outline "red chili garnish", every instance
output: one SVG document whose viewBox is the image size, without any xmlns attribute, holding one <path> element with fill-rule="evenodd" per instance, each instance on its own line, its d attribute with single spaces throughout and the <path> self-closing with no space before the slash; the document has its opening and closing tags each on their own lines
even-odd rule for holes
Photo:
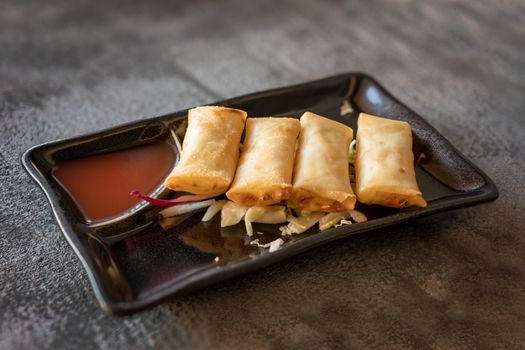
<svg viewBox="0 0 525 350">
<path fill-rule="evenodd" d="M 141 199 L 151 204 L 164 207 L 167 206 L 173 206 L 173 205 L 199 201 L 212 198 L 215 196 L 203 195 L 185 195 L 172 199 L 167 200 L 165 199 L 158 199 L 146 196 L 137 191 L 133 191 L 129 194 Z"/>
</svg>

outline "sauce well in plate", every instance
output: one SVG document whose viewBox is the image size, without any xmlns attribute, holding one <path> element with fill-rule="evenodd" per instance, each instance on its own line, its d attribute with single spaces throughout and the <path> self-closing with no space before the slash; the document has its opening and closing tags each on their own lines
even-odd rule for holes
<svg viewBox="0 0 525 350">
<path fill-rule="evenodd" d="M 153 192 L 163 181 L 175 164 L 176 155 L 173 147 L 165 142 L 156 142 L 120 151 L 61 162 L 54 167 L 53 172 L 54 177 L 70 195 L 75 202 L 85 218 L 90 221 L 99 221 L 127 211 L 139 203 L 140 199 L 130 195 L 131 191 L 136 190 L 146 194 Z"/>
</svg>

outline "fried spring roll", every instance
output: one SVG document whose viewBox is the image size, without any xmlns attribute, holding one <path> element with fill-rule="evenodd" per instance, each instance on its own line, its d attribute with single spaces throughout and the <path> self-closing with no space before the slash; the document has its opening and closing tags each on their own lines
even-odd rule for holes
<svg viewBox="0 0 525 350">
<path fill-rule="evenodd" d="M 412 147 L 412 133 L 410 125 L 406 122 L 387 119 L 361 113 L 358 120 L 357 144 L 357 152 L 355 164 L 356 176 L 356 194 L 359 201 L 368 204 L 376 204 L 389 207 L 400 208 L 414 205 L 424 207 L 426 203 L 418 186 L 416 180 Z"/>
<path fill-rule="evenodd" d="M 293 185 L 291 197 L 292 205 L 298 206 L 304 210 L 330 212 L 354 209 L 356 198 L 350 185 L 348 158 L 348 149 L 353 136 L 353 130 L 348 126 L 306 111 L 300 119 L 301 129 L 295 163 Z"/>
<path fill-rule="evenodd" d="M 248 118 L 246 124 L 246 133 L 234 181 L 230 189 L 226 194 L 229 199 L 239 204 L 250 206 L 263 206 L 278 203 L 289 198 L 290 193 L 296 140 L 300 130 L 300 124 L 297 119 L 289 118 Z"/>
<path fill-rule="evenodd" d="M 247 113 L 241 110 L 230 108 L 214 106 L 192 108 L 188 113 L 188 127 L 184 138 L 180 160 L 166 180 L 164 185 L 172 190 L 188 192 L 196 194 L 217 195 L 226 192 L 233 179 L 239 156 L 239 145 Z"/>
</svg>

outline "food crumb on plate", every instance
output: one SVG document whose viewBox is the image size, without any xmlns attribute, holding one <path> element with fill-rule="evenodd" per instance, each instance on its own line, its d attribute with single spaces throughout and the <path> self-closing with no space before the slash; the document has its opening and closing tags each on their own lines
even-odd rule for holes
<svg viewBox="0 0 525 350">
<path fill-rule="evenodd" d="M 279 249 L 284 244 L 284 240 L 280 238 L 277 239 L 271 242 L 270 243 L 269 251 L 270 253 L 275 251 Z"/>
<path fill-rule="evenodd" d="M 284 244 L 284 240 L 281 238 L 277 239 L 265 244 L 261 244 L 259 240 L 259 239 L 252 240 L 249 244 L 253 246 L 254 246 L 265 249 L 269 248 L 269 252 L 273 252 L 277 250 Z"/>
</svg>

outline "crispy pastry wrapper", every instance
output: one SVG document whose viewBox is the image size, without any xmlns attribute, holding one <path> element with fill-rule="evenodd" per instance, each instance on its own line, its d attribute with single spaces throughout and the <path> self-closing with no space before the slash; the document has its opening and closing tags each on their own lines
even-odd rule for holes
<svg viewBox="0 0 525 350">
<path fill-rule="evenodd" d="M 356 194 L 359 202 L 397 208 L 401 208 L 414 205 L 423 207 L 427 205 L 417 184 L 414 163 L 414 156 L 412 150 L 412 133 L 410 125 L 403 121 L 392 120 L 361 113 L 358 120 L 357 145 L 356 143 L 357 153 L 355 162 L 356 178 Z"/>
<path fill-rule="evenodd" d="M 250 206 L 262 206 L 274 204 L 288 199 L 292 188 L 291 182 L 292 178 L 294 154 L 296 141 L 300 130 L 300 123 L 297 119 L 289 118 L 248 118 L 246 124 L 246 131 L 241 154 L 232 186 L 226 195 L 229 199 L 239 204 Z"/>
<path fill-rule="evenodd" d="M 299 207 L 304 210 L 312 211 L 333 212 L 354 209 L 356 199 L 350 184 L 348 158 L 348 149 L 353 136 L 353 131 L 350 127 L 307 111 L 300 119 L 301 127 L 298 147 L 295 160 L 293 186 L 290 200 L 291 204 Z"/>
<path fill-rule="evenodd" d="M 239 145 L 247 114 L 244 110 L 215 106 L 205 106 L 190 109 L 188 113 L 188 127 L 184 138 L 180 160 L 163 184 L 174 191 L 182 191 L 196 194 L 217 195 L 225 193 L 233 180 L 239 156 Z"/>
</svg>

